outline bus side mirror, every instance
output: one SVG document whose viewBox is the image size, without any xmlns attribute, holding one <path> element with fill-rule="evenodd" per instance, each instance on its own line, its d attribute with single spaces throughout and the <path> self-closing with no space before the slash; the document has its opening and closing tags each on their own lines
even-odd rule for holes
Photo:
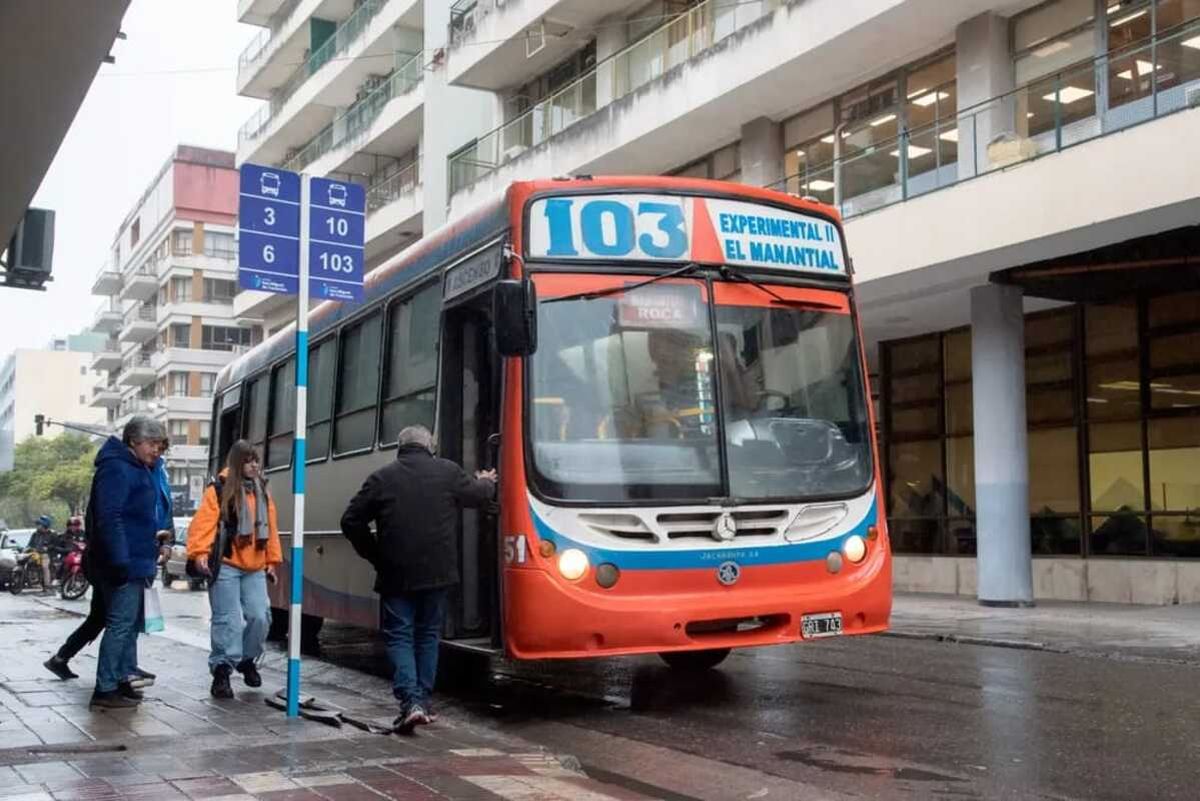
<svg viewBox="0 0 1200 801">
<path fill-rule="evenodd" d="M 537 301 L 536 290 L 531 280 L 525 278 L 518 280 L 502 280 L 497 282 L 494 289 L 493 310 L 497 348 L 502 357 L 515 357 L 532 355 L 537 349 Z"/>
</svg>

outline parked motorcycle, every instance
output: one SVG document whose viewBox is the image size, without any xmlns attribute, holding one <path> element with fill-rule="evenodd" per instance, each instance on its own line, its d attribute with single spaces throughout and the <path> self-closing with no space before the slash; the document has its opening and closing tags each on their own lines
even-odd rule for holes
<svg viewBox="0 0 1200 801">
<path fill-rule="evenodd" d="M 20 594 L 24 588 L 43 588 L 42 559 L 47 558 L 33 549 L 26 549 L 17 556 L 16 564 L 10 577 L 9 586 L 10 592 L 15 595 Z"/>
<path fill-rule="evenodd" d="M 65 600 L 75 600 L 81 598 L 87 591 L 89 583 L 83 569 L 83 556 L 86 545 L 80 542 L 74 542 L 71 550 L 63 558 L 60 573 L 60 595 Z"/>
</svg>

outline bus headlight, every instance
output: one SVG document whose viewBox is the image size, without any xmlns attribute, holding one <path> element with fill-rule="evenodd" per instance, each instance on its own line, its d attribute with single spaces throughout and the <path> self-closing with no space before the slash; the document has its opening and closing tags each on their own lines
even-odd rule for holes
<svg viewBox="0 0 1200 801">
<path fill-rule="evenodd" d="M 582 550 L 575 548 L 570 548 L 561 552 L 558 558 L 558 568 L 561 575 L 567 580 L 574 581 L 583 577 L 587 572 L 589 565 L 588 558 Z"/>
<path fill-rule="evenodd" d="M 861 562 L 866 557 L 867 547 L 865 540 L 860 535 L 852 535 L 845 540 L 842 547 L 843 552 L 849 561 L 856 564 Z"/>
</svg>

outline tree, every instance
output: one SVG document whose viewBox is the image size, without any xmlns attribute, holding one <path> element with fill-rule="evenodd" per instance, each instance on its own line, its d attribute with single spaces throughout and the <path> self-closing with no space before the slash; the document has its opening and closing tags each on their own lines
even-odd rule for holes
<svg viewBox="0 0 1200 801">
<path fill-rule="evenodd" d="M 32 525 L 40 514 L 49 514 L 60 521 L 68 515 L 81 513 L 89 493 L 97 445 L 87 436 L 71 433 L 66 433 L 54 438 L 30 437 L 17 445 L 14 455 L 14 470 L 0 474 L 0 515 L 11 526 Z"/>
</svg>

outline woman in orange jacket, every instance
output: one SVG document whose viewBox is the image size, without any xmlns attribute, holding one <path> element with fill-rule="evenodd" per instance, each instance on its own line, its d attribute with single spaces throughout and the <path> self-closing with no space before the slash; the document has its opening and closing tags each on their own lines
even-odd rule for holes
<svg viewBox="0 0 1200 801">
<path fill-rule="evenodd" d="M 262 682 L 254 662 L 262 653 L 270 619 L 266 580 L 276 581 L 276 567 L 282 560 L 275 505 L 260 474 L 260 457 L 249 442 L 239 439 L 232 446 L 218 480 L 206 489 L 202 502 L 189 527 L 187 547 L 188 559 L 199 573 L 210 576 L 209 596 L 212 615 L 209 667 L 213 677 L 211 693 L 216 698 L 233 698 L 230 676 L 235 669 L 242 674 L 247 686 L 260 687 Z"/>
</svg>

